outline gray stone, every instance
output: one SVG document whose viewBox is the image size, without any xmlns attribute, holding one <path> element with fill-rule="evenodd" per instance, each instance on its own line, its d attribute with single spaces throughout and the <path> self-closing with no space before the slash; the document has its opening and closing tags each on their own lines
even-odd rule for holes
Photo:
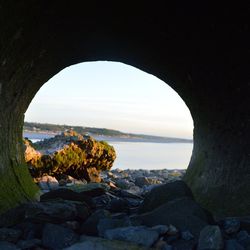
<svg viewBox="0 0 250 250">
<path fill-rule="evenodd" d="M 3 250 L 21 250 L 21 248 L 18 248 L 15 244 L 5 241 L 0 241 L 0 249 Z"/>
<path fill-rule="evenodd" d="M 14 243 L 16 243 L 22 234 L 22 232 L 23 231 L 9 228 L 0 228 L 0 241 L 6 241 Z"/>
<path fill-rule="evenodd" d="M 241 230 L 237 235 L 237 239 L 241 245 L 244 245 L 242 246 L 246 247 L 250 245 L 250 236 L 247 231 L 243 230 Z"/>
<path fill-rule="evenodd" d="M 179 230 L 184 231 L 189 230 L 194 236 L 194 237 L 198 239 L 201 229 L 209 223 L 209 219 L 205 210 L 202 209 L 194 200 L 187 197 L 182 198 L 173 200 L 157 208 L 150 212 L 138 215 L 133 217 L 133 221 L 140 224 L 152 227 L 153 226 L 161 224 L 166 225 L 172 224 L 172 225 L 176 226 Z"/>
<path fill-rule="evenodd" d="M 144 201 L 140 207 L 139 212 L 142 213 L 148 212 L 170 201 L 183 197 L 188 197 L 192 199 L 193 197 L 191 190 L 188 187 L 185 182 L 181 181 L 175 181 L 175 182 L 164 184 L 166 185 L 160 185 L 154 188 L 149 192 L 147 193 L 145 198 Z"/>
<path fill-rule="evenodd" d="M 110 211 L 114 213 L 115 212 L 120 212 L 127 211 L 128 209 L 128 203 L 125 199 L 121 199 L 122 198 L 118 199 L 112 199 L 109 204 L 109 207 L 108 207 Z"/>
<path fill-rule="evenodd" d="M 65 250 L 148 250 L 148 248 L 129 242 L 120 241 L 114 240 L 110 240 L 102 238 L 96 237 L 85 236 L 81 236 L 81 241 L 69 247 L 64 249 Z"/>
<path fill-rule="evenodd" d="M 22 240 L 18 241 L 17 246 L 22 249 L 28 249 L 36 247 L 42 245 L 42 241 L 39 239 L 32 239 L 28 240 Z"/>
<path fill-rule="evenodd" d="M 98 230 L 97 226 L 100 220 L 101 219 L 110 217 L 110 213 L 106 210 L 102 209 L 98 210 L 96 210 L 93 214 L 88 217 L 88 218 L 81 226 L 80 232 L 87 235 L 96 236 L 98 235 Z"/>
<path fill-rule="evenodd" d="M 158 239 L 159 235 L 159 233 L 155 230 L 142 226 L 134 227 L 130 226 L 132 227 L 126 227 L 113 229 L 107 230 L 105 232 L 104 237 L 111 240 L 119 240 L 131 242 L 148 247 L 151 247 L 156 240 Z"/>
<path fill-rule="evenodd" d="M 183 240 L 187 240 L 188 241 L 194 239 L 194 237 L 190 231 L 184 231 L 182 232 L 181 233 L 181 237 Z"/>
<path fill-rule="evenodd" d="M 225 243 L 225 250 L 245 250 L 245 248 L 236 241 L 238 240 L 232 239 L 228 240 L 226 240 Z"/>
<path fill-rule="evenodd" d="M 155 225 L 157 226 L 153 226 L 152 229 L 157 231 L 159 234 L 159 235 L 163 235 L 167 233 L 169 229 L 170 228 L 166 225 Z"/>
<path fill-rule="evenodd" d="M 106 218 L 100 219 L 100 220 L 97 227 L 98 229 L 99 236 L 104 236 L 105 232 L 106 231 L 110 229 L 118 228 L 122 227 L 126 227 L 131 226 L 131 222 L 128 217 L 124 217 L 126 218 L 116 219 L 110 218 Z"/>
<path fill-rule="evenodd" d="M 38 222 L 47 222 L 58 223 L 63 222 L 69 220 L 74 220 L 76 217 L 78 213 L 77 209 L 74 203 L 75 202 L 65 201 L 51 201 L 49 202 L 36 202 L 28 203 L 26 207 L 25 216 L 26 219 L 31 221 Z"/>
<path fill-rule="evenodd" d="M 182 239 L 175 241 L 172 246 L 173 246 L 173 249 L 176 250 L 192 250 L 196 249 L 196 246 L 197 244 L 195 240 L 191 240 L 187 241 Z"/>
<path fill-rule="evenodd" d="M 59 188 L 59 184 L 56 178 L 51 176 L 47 176 L 49 175 L 45 176 L 40 177 L 42 178 L 37 178 L 38 183 L 39 187 L 43 190 L 54 190 Z"/>
<path fill-rule="evenodd" d="M 199 239 L 198 248 L 196 249 L 201 250 L 219 250 L 223 249 L 224 245 L 224 244 L 220 228 L 218 226 L 212 225 L 208 225 L 201 230 Z"/>
<path fill-rule="evenodd" d="M 223 223 L 223 228 L 227 234 L 230 234 L 238 232 L 240 228 L 240 221 L 238 219 L 234 218 L 228 218 L 224 220 Z"/>
<path fill-rule="evenodd" d="M 70 246 L 75 243 L 78 239 L 79 238 L 78 235 L 75 234 L 73 230 L 58 225 L 50 224 L 46 224 L 43 230 L 42 241 L 43 246 L 47 247 L 51 249 L 61 249 Z"/>
<path fill-rule="evenodd" d="M 122 189 L 129 189 L 133 186 L 135 185 L 135 184 L 131 182 L 126 179 L 117 179 L 116 182 L 116 186 Z"/>
</svg>

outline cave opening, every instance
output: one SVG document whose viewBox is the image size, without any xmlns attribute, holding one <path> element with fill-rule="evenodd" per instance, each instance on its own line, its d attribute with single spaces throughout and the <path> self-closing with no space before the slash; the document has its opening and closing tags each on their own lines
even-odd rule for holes
<svg viewBox="0 0 250 250">
<path fill-rule="evenodd" d="M 128 169 L 145 169 L 149 170 L 162 169 L 186 169 L 189 163 L 192 152 L 193 121 L 188 108 L 179 95 L 168 85 L 156 77 L 141 70 L 123 63 L 108 61 L 98 61 L 75 64 L 62 70 L 45 83 L 35 96 L 25 114 L 24 136 L 34 141 L 50 137 L 63 131 L 62 127 L 47 128 L 48 132 L 40 130 L 46 130 L 43 124 L 56 124 L 82 127 L 85 128 L 84 132 L 94 136 L 98 140 L 104 140 L 114 146 L 117 153 L 113 168 Z M 92 127 L 109 129 L 109 131 L 92 131 Z"/>
</svg>

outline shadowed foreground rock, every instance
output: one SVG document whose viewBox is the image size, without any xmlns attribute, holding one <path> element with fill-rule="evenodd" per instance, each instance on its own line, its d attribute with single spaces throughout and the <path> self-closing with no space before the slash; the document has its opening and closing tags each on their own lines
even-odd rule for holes
<svg viewBox="0 0 250 250">
<path fill-rule="evenodd" d="M 32 144 L 25 140 L 25 147 L 26 145 L 25 156 L 26 161 L 29 165 L 29 167 L 32 177 L 36 178 L 45 175 L 49 175 L 57 177 L 57 179 L 61 179 L 65 175 L 69 175 L 77 179 L 84 179 L 89 182 L 101 182 L 100 171 L 107 170 L 111 168 L 116 157 L 115 149 L 104 141 L 97 141 L 93 138 L 89 136 L 85 137 L 82 136 L 73 131 L 68 131 L 54 137 L 32 145 Z M 34 148 L 38 149 L 40 151 L 36 151 Z"/>
</svg>

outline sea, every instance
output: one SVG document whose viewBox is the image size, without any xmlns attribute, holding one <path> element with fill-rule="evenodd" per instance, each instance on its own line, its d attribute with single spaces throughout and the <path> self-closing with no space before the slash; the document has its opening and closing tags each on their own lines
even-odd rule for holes
<svg viewBox="0 0 250 250">
<path fill-rule="evenodd" d="M 115 148 L 116 153 L 117 157 L 112 168 L 127 169 L 145 169 L 149 170 L 166 169 L 187 169 L 191 156 L 193 147 L 193 143 L 157 143 L 147 142 L 123 141 L 105 140 L 111 145 Z M 23 137 L 27 137 L 34 142 L 42 140 L 46 138 L 50 138 L 54 136 L 53 134 L 37 133 L 29 133 L 25 132 Z"/>
</svg>

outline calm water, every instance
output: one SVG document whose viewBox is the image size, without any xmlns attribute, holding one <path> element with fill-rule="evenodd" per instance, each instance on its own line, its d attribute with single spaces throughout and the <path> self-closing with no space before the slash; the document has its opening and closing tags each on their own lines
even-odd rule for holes
<svg viewBox="0 0 250 250">
<path fill-rule="evenodd" d="M 119 142 L 109 141 L 110 144 L 114 146 L 117 156 L 113 168 L 130 169 L 165 169 L 163 168 L 172 169 L 183 169 L 187 168 L 192 152 L 193 144 L 189 143 L 162 143 L 128 142 Z M 47 138 L 53 137 L 54 135 L 41 134 L 31 133 L 25 133 L 24 136 L 32 140 L 33 142 Z"/>
<path fill-rule="evenodd" d="M 163 168 L 172 169 L 183 169 L 187 168 L 192 152 L 193 144 L 185 143 L 152 143 L 130 142 L 109 142 L 115 149 L 117 154 L 117 158 L 114 164 L 114 168 L 128 169 L 165 169 Z"/>
</svg>

